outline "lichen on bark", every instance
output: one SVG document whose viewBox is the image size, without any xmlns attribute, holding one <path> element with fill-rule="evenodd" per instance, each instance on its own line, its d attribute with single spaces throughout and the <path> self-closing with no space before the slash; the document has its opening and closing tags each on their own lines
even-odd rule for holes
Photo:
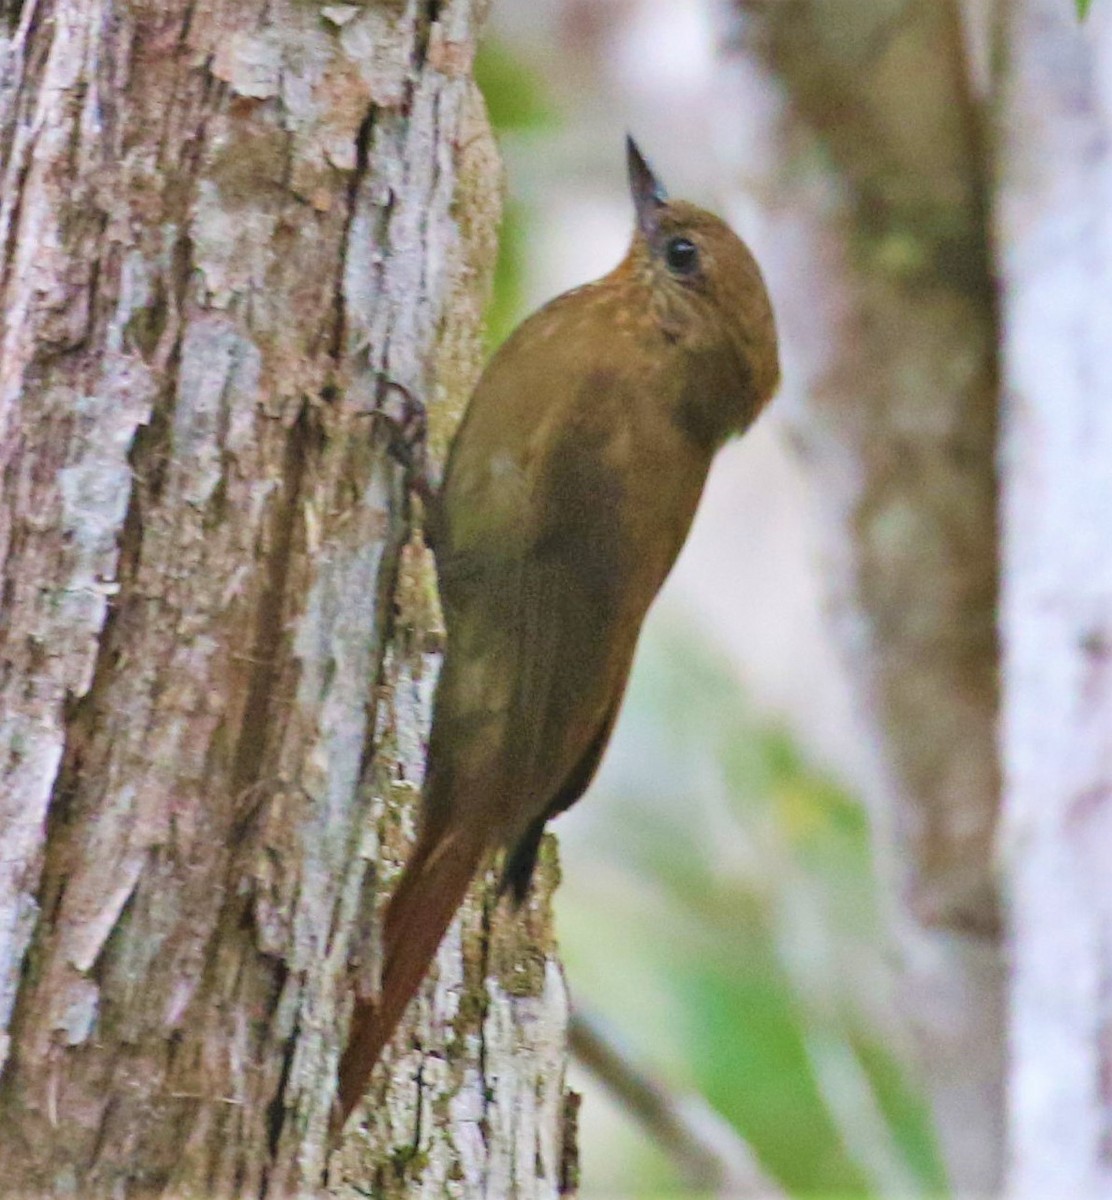
<svg viewBox="0 0 1112 1200">
<path fill-rule="evenodd" d="M 0 901 L 1 1171 L 9 1186 L 32 1192 L 282 1195 L 319 1186 L 334 1076 L 361 939 L 383 879 L 378 848 L 402 852 L 396 833 L 379 840 L 374 821 L 397 813 L 398 782 L 418 781 L 437 657 L 427 574 L 401 472 L 371 414 L 394 382 L 428 399 L 438 452 L 480 366 L 480 323 L 499 205 L 495 153 L 470 71 L 483 3 L 264 4 L 36 2 L 24 5 L 1 32 L 7 73 L 0 95 L 0 299 L 5 315 L 0 361 Z M 523 958 L 544 957 L 543 988 L 514 1000 L 461 961 L 458 932 L 439 960 L 442 977 L 453 971 L 491 1030 L 450 1060 L 428 1060 L 447 1127 L 422 1114 L 426 1159 L 460 1195 L 481 1195 L 488 1178 L 508 1178 L 506 1196 L 556 1195 L 563 1092 L 563 989 L 549 940 L 520 943 Z M 509 1102 L 519 1123 L 471 1144 L 465 1100 L 484 1069 L 492 1130 Z M 352 1182 L 406 1143 L 362 1137 Z M 417 1100 L 404 1076 L 382 1098 L 398 1117 Z M 444 1030 L 417 1009 L 420 1037 L 431 1046 Z M 525 1179 L 514 1157 L 555 1164 Z M 527 1090 L 546 1098 L 525 1115 Z M 430 993 L 449 1003 L 443 978 Z"/>
</svg>

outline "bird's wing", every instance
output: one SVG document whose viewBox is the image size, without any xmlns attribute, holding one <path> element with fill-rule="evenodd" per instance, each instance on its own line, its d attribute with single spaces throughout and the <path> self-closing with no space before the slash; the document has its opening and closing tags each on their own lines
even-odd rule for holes
<svg viewBox="0 0 1112 1200">
<path fill-rule="evenodd" d="M 446 495 L 447 537 L 438 552 L 438 570 L 448 632 L 447 655 L 438 692 L 430 766 L 440 783 L 432 806 L 461 804 L 471 813 L 483 812 L 503 843 L 517 841 L 528 826 L 547 812 L 579 764 L 592 759 L 578 792 L 584 791 L 605 744 L 627 677 L 642 613 L 628 611 L 626 503 L 621 475 L 613 468 L 608 451 L 616 423 L 586 419 L 604 404 L 619 406 L 619 378 L 595 371 L 553 422 L 542 412 L 531 413 L 511 396 L 498 406 L 497 378 L 480 390 L 449 471 Z"/>
<path fill-rule="evenodd" d="M 605 745 L 627 677 L 637 630 L 617 616 L 613 591 L 556 547 L 533 546 L 528 552 L 488 557 L 467 556 L 450 563 L 442 573 L 449 645 L 437 697 L 430 767 L 447 789 L 442 801 L 485 813 L 501 842 L 517 841 L 527 825 L 547 813 L 580 764 L 585 764 L 575 795 L 584 791 Z"/>
<path fill-rule="evenodd" d="M 504 865 L 499 888 L 500 893 L 510 892 L 516 905 L 521 905 L 526 897 L 535 867 L 542 837 L 547 821 L 567 810 L 580 798 L 592 781 L 609 741 L 620 707 L 625 685 L 624 680 L 619 688 L 610 709 L 584 753 L 553 797 L 544 813 L 533 822 L 511 848 Z"/>
<path fill-rule="evenodd" d="M 431 806 L 453 807 L 487 821 L 498 840 L 512 845 L 553 805 L 578 767 L 591 763 L 576 794 L 585 789 L 604 747 L 626 682 L 642 618 L 684 540 L 709 461 L 709 452 L 695 445 L 674 421 L 669 379 L 656 354 L 646 356 L 624 311 L 609 313 L 565 296 L 537 314 L 514 335 L 529 340 L 528 353 L 515 353 L 514 339 L 495 356 L 478 386 L 451 451 L 443 494 L 444 538 L 436 553 L 448 638 L 430 749 L 430 769 L 437 780 Z M 575 324 L 589 317 L 617 334 L 585 359 Z"/>
</svg>

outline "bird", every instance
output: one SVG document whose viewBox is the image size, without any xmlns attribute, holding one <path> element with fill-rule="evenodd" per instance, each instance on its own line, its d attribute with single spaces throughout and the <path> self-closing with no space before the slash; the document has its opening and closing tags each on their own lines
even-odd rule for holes
<svg viewBox="0 0 1112 1200">
<path fill-rule="evenodd" d="M 500 889 L 518 906 L 526 899 L 546 823 L 577 801 L 593 779 L 618 717 L 643 619 L 687 538 L 714 454 L 729 438 L 746 430 L 772 397 L 780 376 L 776 328 L 768 292 L 752 252 L 721 218 L 689 202 L 671 200 L 631 136 L 626 138 L 627 164 L 636 224 L 627 254 L 612 272 L 554 298 L 522 323 L 491 358 L 477 384 L 449 450 L 442 484 L 430 497 L 429 525 L 446 632 L 445 651 L 434 699 L 417 841 L 385 911 L 380 994 L 357 999 L 339 1068 L 336 1109 L 341 1127 L 363 1096 L 373 1069 L 417 989 L 476 872 L 492 852 L 504 852 Z"/>
</svg>

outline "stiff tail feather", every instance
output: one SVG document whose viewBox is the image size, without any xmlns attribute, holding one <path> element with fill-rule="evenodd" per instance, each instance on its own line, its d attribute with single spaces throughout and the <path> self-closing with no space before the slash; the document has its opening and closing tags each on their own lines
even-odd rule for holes
<svg viewBox="0 0 1112 1200">
<path fill-rule="evenodd" d="M 421 837 L 387 906 L 384 924 L 384 964 L 381 991 L 377 1001 L 357 1001 L 351 1024 L 348 1043 L 340 1063 L 337 1099 L 341 1126 L 362 1097 L 374 1066 L 419 987 L 453 917 L 462 902 L 485 851 L 484 842 L 458 829 Z"/>
</svg>

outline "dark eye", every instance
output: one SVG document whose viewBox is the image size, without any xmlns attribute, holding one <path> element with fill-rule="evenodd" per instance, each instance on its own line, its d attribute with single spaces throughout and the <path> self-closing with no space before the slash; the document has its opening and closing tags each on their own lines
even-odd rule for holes
<svg viewBox="0 0 1112 1200">
<path fill-rule="evenodd" d="M 687 237 L 678 236 L 671 239 L 665 247 L 665 260 L 669 269 L 679 275 L 690 275 L 697 270 L 699 263 L 699 254 L 696 245 Z"/>
</svg>

